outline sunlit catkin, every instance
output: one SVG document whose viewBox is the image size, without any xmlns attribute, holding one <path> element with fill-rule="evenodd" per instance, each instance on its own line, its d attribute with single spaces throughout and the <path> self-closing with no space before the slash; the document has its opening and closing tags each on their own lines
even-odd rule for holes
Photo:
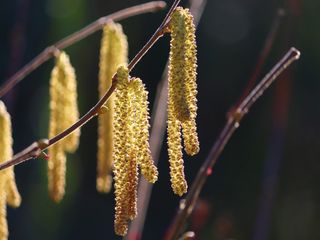
<svg viewBox="0 0 320 240">
<path fill-rule="evenodd" d="M 193 18 L 188 9 L 185 9 L 178 7 L 173 14 L 169 26 L 169 30 L 171 34 L 170 57 L 169 72 L 169 88 L 172 89 L 171 99 L 173 108 L 173 113 L 176 119 L 180 121 L 182 125 L 184 142 L 186 152 L 190 155 L 194 155 L 199 152 L 199 144 L 196 126 L 197 99 L 196 98 L 197 91 L 196 76 L 197 60 L 196 53 L 197 55 L 195 35 L 195 27 L 193 23 Z"/>
<path fill-rule="evenodd" d="M 2 180 L 3 178 L 0 173 L 1 182 L 0 180 L 0 240 L 4 240 L 8 239 L 8 234 L 9 236 L 8 230 L 8 226 L 6 216 L 6 194 L 4 181 L 3 183 Z"/>
<path fill-rule="evenodd" d="M 13 207 L 18 207 L 21 202 L 21 198 L 16 185 L 14 176 L 13 167 L 7 169 L 0 172 L 0 240 L 4 240 L 8 238 L 8 229 L 6 217 L 6 203 Z M 12 148 L 12 144 L 11 121 L 9 113 L 8 113 L 4 104 L 1 100 L 0 103 L 0 160 L 0 164 L 7 160 L 11 159 L 13 154 Z"/>
<path fill-rule="evenodd" d="M 110 22 L 103 28 L 103 36 L 101 42 L 100 56 L 99 87 L 99 96 L 102 97 L 110 87 L 112 82 L 112 78 L 119 65 L 127 63 L 128 48 L 127 39 L 123 32 L 120 24 L 115 24 L 114 22 Z M 99 192 L 110 192 L 112 181 L 112 177 L 113 149 L 113 134 L 114 96 L 112 94 L 106 104 L 106 112 L 98 116 L 98 147 L 97 160 L 98 158 L 97 167 L 97 180 L 96 187 Z"/>
<path fill-rule="evenodd" d="M 138 161 L 142 174 L 149 182 L 153 183 L 157 181 L 158 176 L 158 172 L 157 168 L 154 164 L 151 154 L 149 143 L 149 118 L 148 97 L 148 93 L 145 88 L 144 84 L 142 82 L 140 78 L 135 78 L 131 80 L 130 84 L 132 87 L 133 93 L 133 99 L 134 119 L 135 129 L 134 131 L 136 138 L 135 144 L 136 148 L 136 152 L 139 152 L 138 157 Z"/>
<path fill-rule="evenodd" d="M 128 161 L 129 156 L 127 153 L 127 149 L 131 149 L 132 138 L 130 122 L 129 121 L 131 106 L 129 100 L 130 100 L 129 95 L 130 94 L 128 86 L 129 82 L 129 71 L 126 67 L 120 66 L 117 71 L 117 88 L 115 91 L 114 129 L 114 163 L 115 197 L 116 204 L 115 209 L 115 231 L 117 235 L 123 236 L 127 233 L 128 225 L 128 190 L 128 168 L 129 170 Z"/>
<path fill-rule="evenodd" d="M 183 136 L 185 149 L 186 153 L 192 156 L 198 153 L 200 149 L 199 144 L 197 130 L 196 122 L 197 110 L 197 101 L 196 97 L 197 91 L 196 77 L 197 61 L 197 54 L 195 32 L 195 27 L 193 22 L 193 18 L 191 14 L 187 8 L 184 11 L 186 15 L 185 22 L 187 30 L 187 37 L 188 41 L 185 42 L 186 46 L 186 57 L 187 65 L 186 63 L 187 78 L 185 79 L 186 83 L 187 99 L 190 112 L 190 119 L 182 123 Z"/>
<path fill-rule="evenodd" d="M 181 196 L 187 192 L 187 183 L 185 179 L 184 170 L 184 165 L 181 142 L 181 125 L 180 121 L 175 118 L 174 114 L 173 103 L 169 99 L 168 106 L 168 120 L 167 124 L 168 124 L 167 128 L 168 136 L 168 151 L 170 168 L 171 186 L 175 194 Z M 173 91 L 169 88 L 169 98 Z"/>
<path fill-rule="evenodd" d="M 74 70 L 67 55 L 63 51 L 56 57 L 56 64 L 51 73 L 50 86 L 50 111 L 49 134 L 49 138 L 53 137 L 65 130 L 78 120 L 79 116 L 77 101 L 77 84 Z M 65 151 L 69 152 L 73 152 L 77 149 L 79 142 L 80 131 L 78 127 L 74 132 L 64 139 L 49 148 L 48 153 L 49 153 L 48 168 L 48 182 L 49 194 L 54 201 L 59 202 L 64 195 L 65 191 L 66 156 Z"/>
</svg>

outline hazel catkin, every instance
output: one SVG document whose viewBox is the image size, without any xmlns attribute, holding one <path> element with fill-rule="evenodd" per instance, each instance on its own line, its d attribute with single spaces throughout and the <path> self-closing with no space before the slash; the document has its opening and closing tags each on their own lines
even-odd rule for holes
<svg viewBox="0 0 320 240">
<path fill-rule="evenodd" d="M 69 58 L 65 52 L 61 52 L 57 57 L 55 66 L 51 72 L 50 87 L 50 111 L 49 134 L 49 138 L 51 138 L 62 132 L 78 120 L 79 116 L 77 101 L 77 85 L 75 72 L 70 62 Z M 58 202 L 63 198 L 65 191 L 66 158 L 66 152 L 73 152 L 78 148 L 79 142 L 80 131 L 79 128 L 64 139 L 56 143 L 56 144 L 49 148 L 48 152 L 49 156 L 48 165 L 48 182 L 49 194 L 54 201 Z"/>
<path fill-rule="evenodd" d="M 184 165 L 181 142 L 181 125 L 180 121 L 175 118 L 174 113 L 173 107 L 173 103 L 169 100 L 168 105 L 168 120 L 167 125 L 168 138 L 167 143 L 168 141 L 168 151 L 170 168 L 171 186 L 175 194 L 181 196 L 187 192 L 187 183 L 185 179 L 184 170 Z M 172 90 L 171 92 L 169 88 L 169 97 L 171 93 L 172 95 Z"/>
<path fill-rule="evenodd" d="M 0 239 L 5 240 L 9 237 L 8 228 L 6 217 L 6 206 L 7 204 L 13 207 L 18 207 L 21 202 L 21 198 L 16 186 L 13 167 L 0 171 Z M 13 153 L 12 148 L 12 139 L 11 120 L 10 116 L 5 107 L 4 102 L 0 101 L 0 159 L 0 164 L 12 158 Z"/>
<path fill-rule="evenodd" d="M 196 76 L 197 60 L 196 53 L 197 55 L 195 35 L 195 27 L 193 23 L 193 18 L 188 9 L 178 7 L 173 13 L 168 28 L 171 35 L 168 80 L 169 81 L 168 88 L 168 148 L 170 168 L 171 182 L 174 193 L 181 195 L 187 192 L 187 184 L 184 175 L 184 169 L 182 156 L 181 135 L 182 130 L 185 149 L 186 153 L 193 156 L 199 152 L 199 144 L 196 125 L 197 105 L 197 101 L 196 97 L 197 91 Z"/>
<path fill-rule="evenodd" d="M 142 173 L 148 181 L 153 182 L 157 180 L 158 173 L 152 159 L 148 140 L 149 138 L 149 122 L 148 103 L 147 99 L 148 93 L 140 78 L 133 78 L 129 81 L 129 72 L 126 67 L 120 66 L 117 72 L 117 79 L 118 83 L 115 92 L 114 136 L 114 161 L 115 191 L 116 199 L 115 230 L 117 234 L 122 236 L 126 234 L 127 230 L 128 221 L 134 219 L 137 215 L 137 197 L 138 175 L 138 164 Z"/>
<path fill-rule="evenodd" d="M 127 212 L 128 204 L 127 194 L 128 160 L 128 156 L 125 149 L 130 149 L 131 138 L 129 121 L 129 112 L 130 108 L 129 97 L 129 91 L 128 87 L 129 81 L 129 71 L 125 66 L 120 66 L 117 71 L 117 88 L 115 91 L 115 98 L 114 105 L 115 103 L 114 120 L 114 150 L 113 154 L 114 162 L 114 173 L 115 199 L 116 203 L 115 210 L 115 231 L 117 235 L 125 236 L 128 228 L 128 216 Z"/>
<path fill-rule="evenodd" d="M 184 143 L 186 152 L 190 155 L 194 155 L 199 152 L 199 144 L 196 126 L 197 99 L 196 98 L 197 91 L 196 76 L 197 60 L 196 53 L 197 55 L 195 35 L 195 27 L 193 22 L 193 18 L 188 9 L 185 9 L 178 7 L 173 14 L 169 27 L 171 35 L 169 74 L 169 86 L 172 90 L 172 96 L 173 111 L 174 115 L 182 124 Z"/>
<path fill-rule="evenodd" d="M 158 172 L 157 168 L 154 164 L 151 154 L 149 142 L 149 126 L 150 128 L 149 119 L 148 97 L 148 93 L 141 79 L 137 78 L 133 78 L 130 83 L 132 87 L 133 94 L 134 122 L 135 126 L 136 142 L 135 144 L 136 148 L 135 152 L 139 152 L 138 157 L 138 161 L 142 174 L 149 182 L 154 183 L 158 180 Z"/>
<path fill-rule="evenodd" d="M 112 78 L 119 65 L 127 63 L 128 48 L 127 39 L 124 33 L 123 33 L 121 25 L 113 22 L 108 22 L 103 29 L 103 36 L 101 42 L 100 54 L 99 89 L 100 99 L 110 87 L 112 83 Z M 98 116 L 98 141 L 97 164 L 97 180 L 96 187 L 99 192 L 109 192 L 112 184 L 112 177 L 111 175 L 113 159 L 113 135 L 114 95 L 113 93 L 105 104 L 106 111 Z"/>
</svg>

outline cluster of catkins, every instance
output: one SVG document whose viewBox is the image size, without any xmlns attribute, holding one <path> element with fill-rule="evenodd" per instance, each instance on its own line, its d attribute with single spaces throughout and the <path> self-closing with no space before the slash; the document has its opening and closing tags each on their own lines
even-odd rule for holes
<svg viewBox="0 0 320 240">
<path fill-rule="evenodd" d="M 116 89 L 98 113 L 97 172 L 96 187 L 99 192 L 108 193 L 112 185 L 112 171 L 114 176 L 115 196 L 116 201 L 115 212 L 115 233 L 123 236 L 127 233 L 128 222 L 137 216 L 138 167 L 146 179 L 153 184 L 158 178 L 158 171 L 152 160 L 149 144 L 149 120 L 148 93 L 141 79 L 130 77 L 127 66 L 128 58 L 128 48 L 127 39 L 120 25 L 110 21 L 104 28 L 100 52 L 99 94 L 101 98 L 116 80 Z M 185 180 L 181 139 L 181 134 L 183 137 L 186 154 L 195 155 L 199 150 L 199 145 L 196 128 L 196 114 L 197 108 L 196 91 L 196 53 L 195 30 L 193 18 L 188 9 L 178 7 L 174 12 L 165 32 L 171 33 L 169 72 L 168 109 L 168 148 L 172 190 L 180 196 L 187 192 L 187 184 Z M 50 111 L 49 138 L 56 136 L 77 121 L 79 117 L 77 102 L 77 84 L 74 70 L 66 53 L 62 52 L 56 52 L 56 62 L 51 74 L 50 85 Z M 61 201 L 65 192 L 66 154 L 75 152 L 79 144 L 80 130 L 78 129 L 71 134 L 49 148 L 48 171 L 48 187 L 50 197 L 57 202 Z M 6 203 L 14 207 L 19 206 L 21 200 L 15 184 L 13 167 L 0 172 L 0 240 L 7 239 L 8 233 L 6 219 Z M 10 117 L 5 108 L 4 104 L 0 100 L 0 163 L 12 158 L 12 142 Z"/>
</svg>

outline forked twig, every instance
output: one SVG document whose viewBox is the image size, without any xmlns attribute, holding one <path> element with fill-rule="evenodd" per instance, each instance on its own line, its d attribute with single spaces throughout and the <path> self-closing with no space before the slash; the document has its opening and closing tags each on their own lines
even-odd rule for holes
<svg viewBox="0 0 320 240">
<path fill-rule="evenodd" d="M 94 107 L 92 108 L 74 124 L 64 131 L 56 136 L 48 140 L 47 144 L 43 144 L 38 146 L 39 153 L 40 152 L 48 148 L 57 142 L 61 140 L 66 137 L 78 128 L 82 127 L 85 124 L 90 120 L 97 115 L 100 109 L 103 105 L 109 98 L 116 88 L 117 80 L 115 74 L 112 80 L 112 84 L 110 88 Z M 164 29 L 174 10 L 179 4 L 180 0 L 175 0 L 164 20 L 159 27 L 151 38 L 138 53 L 132 60 L 128 65 L 130 72 L 134 67 L 148 51 L 157 41 L 164 33 Z M 0 170 L 10 167 L 34 158 L 39 156 L 30 156 L 27 154 L 25 154 L 26 158 L 20 156 L 21 153 L 18 153 L 10 160 L 0 164 Z M 29 147 L 22 151 L 25 152 Z"/>
<path fill-rule="evenodd" d="M 244 99 L 233 112 L 229 114 L 226 124 L 212 148 L 207 158 L 200 168 L 196 177 L 185 199 L 181 200 L 179 208 L 174 218 L 166 239 L 169 240 L 177 239 L 186 221 L 192 212 L 200 193 L 207 178 L 222 152 L 224 148 L 239 125 L 244 116 L 248 113 L 253 104 L 257 101 L 258 98 L 262 96 L 264 92 L 286 68 L 292 63 L 300 57 L 300 53 L 296 48 L 291 48 L 285 55 L 258 84 Z"/>
</svg>

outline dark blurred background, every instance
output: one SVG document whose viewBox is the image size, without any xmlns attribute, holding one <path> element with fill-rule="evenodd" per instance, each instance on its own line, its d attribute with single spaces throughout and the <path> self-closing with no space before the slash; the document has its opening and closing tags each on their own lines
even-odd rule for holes
<svg viewBox="0 0 320 240">
<path fill-rule="evenodd" d="M 192 158 L 185 157 L 185 167 L 187 179 L 190 185 L 224 124 L 226 113 L 240 97 L 255 69 L 262 48 L 280 8 L 286 13 L 279 22 L 279 29 L 270 53 L 262 67 L 259 79 L 276 63 L 292 45 L 302 52 L 301 58 L 266 93 L 253 108 L 227 146 L 201 193 L 201 198 L 190 221 L 189 230 L 195 230 L 198 239 L 276 239 L 320 239 L 319 185 L 320 181 L 320 110 L 318 103 L 320 96 L 320 46 L 319 16 L 320 1 L 312 0 L 222 0 L 208 0 L 197 32 L 198 44 L 198 101 L 199 105 L 198 126 L 201 148 L 200 154 Z M 119 239 L 113 232 L 114 208 L 114 194 L 104 195 L 96 192 L 96 135 L 97 123 L 95 119 L 82 128 L 81 145 L 76 154 L 68 157 L 66 196 L 60 204 L 55 204 L 48 198 L 46 164 L 45 160 L 33 160 L 15 167 L 17 183 L 23 199 L 22 206 L 16 210 L 8 209 L 10 239 Z M 49 45 L 85 26 L 100 17 L 121 9 L 141 3 L 146 0 L 2 0 L 0 4 L 0 84 Z M 36 139 L 48 137 L 48 82 L 54 61 L 50 60 L 26 78 L 3 98 L 11 114 L 13 123 L 14 151 L 19 151 Z M 84 114 L 98 101 L 97 89 L 98 61 L 101 31 L 66 49 L 77 72 L 80 113 Z M 170 186 L 166 144 L 164 144 L 159 163 L 159 181 L 155 184 L 147 217 L 143 239 L 161 239 L 168 228 L 180 199 L 172 193 Z M 170 38 L 166 36 L 157 43 L 134 69 L 133 74 L 142 78 L 150 92 L 150 103 L 153 104 L 156 89 L 168 56 Z M 165 15 L 165 11 L 157 13 L 141 15 L 121 22 L 129 40 L 131 58 L 136 54 L 158 26 Z M 182 1 L 182 5 L 187 6 L 189 1 Z"/>
</svg>

